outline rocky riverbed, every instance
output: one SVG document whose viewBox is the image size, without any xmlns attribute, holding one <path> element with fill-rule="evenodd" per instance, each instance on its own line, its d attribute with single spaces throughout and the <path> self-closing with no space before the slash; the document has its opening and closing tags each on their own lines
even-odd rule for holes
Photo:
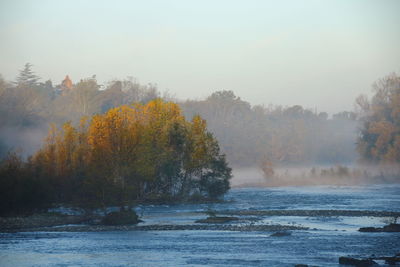
<svg viewBox="0 0 400 267">
<path fill-rule="evenodd" d="M 318 217 L 344 216 L 355 217 L 400 217 L 400 212 L 389 211 L 365 210 L 232 210 L 227 210 L 225 211 L 220 211 L 219 214 L 236 215 L 241 215 L 270 216 L 295 216 Z"/>
<path fill-rule="evenodd" d="M 238 210 L 230 211 L 224 210 L 217 213 L 223 214 L 235 215 L 239 217 L 213 216 L 193 221 L 186 224 L 159 224 L 135 225 L 102 225 L 100 215 L 68 215 L 56 213 L 44 213 L 21 217 L 12 217 L 0 218 L 0 232 L 22 232 L 37 231 L 60 232 L 79 232 L 110 231 L 152 231 L 157 230 L 161 231 L 182 230 L 218 230 L 241 231 L 273 231 L 296 230 L 304 230 L 310 228 L 305 226 L 295 225 L 269 224 L 255 224 L 255 222 L 260 221 L 262 217 L 286 216 L 307 217 L 336 217 L 340 216 L 359 217 L 400 217 L 400 212 L 376 211 L 354 210 L 255 210 Z M 202 211 L 198 213 L 205 215 Z"/>
<path fill-rule="evenodd" d="M 240 219 L 235 217 L 212 217 L 201 220 L 197 220 L 192 223 L 186 224 L 159 224 L 135 225 L 105 225 L 101 223 L 101 217 L 96 215 L 86 216 L 55 214 L 36 214 L 31 216 L 21 217 L 16 217 L 0 218 L 0 232 L 30 232 L 34 231 L 55 232 L 75 232 L 130 231 L 162 231 L 185 230 L 210 230 L 243 231 L 274 231 L 297 230 L 305 230 L 309 228 L 307 227 L 293 225 L 267 224 L 268 225 L 260 224 L 257 225 L 253 223 L 255 220 Z M 220 218 L 226 219 L 223 222 Z M 236 223 L 231 224 L 232 221 Z"/>
<path fill-rule="evenodd" d="M 58 227 L 43 227 L 27 229 L 21 229 L 17 231 L 22 232 L 30 232 L 34 231 L 49 232 L 97 232 L 120 231 L 180 231 L 184 230 L 186 231 L 191 230 L 196 231 L 200 230 L 211 231 L 277 231 L 300 230 L 307 230 L 307 227 L 287 225 L 218 225 L 213 224 L 211 225 L 204 225 L 193 224 L 189 225 L 142 225 L 144 226 L 130 225 L 109 226 L 101 225 L 77 225 L 69 226 L 69 225 Z"/>
</svg>

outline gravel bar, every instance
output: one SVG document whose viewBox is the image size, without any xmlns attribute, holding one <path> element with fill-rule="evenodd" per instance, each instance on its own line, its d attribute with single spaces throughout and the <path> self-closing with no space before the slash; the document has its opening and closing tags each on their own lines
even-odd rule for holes
<svg viewBox="0 0 400 267">
<path fill-rule="evenodd" d="M 345 216 L 356 217 L 400 217 L 400 212 L 386 211 L 377 211 L 355 210 L 239 210 L 231 211 L 227 210 L 225 211 L 217 211 L 218 214 L 243 216 L 247 215 L 262 216 L 294 216 L 317 217 Z"/>
</svg>

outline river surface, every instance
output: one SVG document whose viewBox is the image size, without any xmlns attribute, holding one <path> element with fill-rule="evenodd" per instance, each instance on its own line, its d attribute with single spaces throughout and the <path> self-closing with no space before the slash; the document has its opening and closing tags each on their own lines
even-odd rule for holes
<svg viewBox="0 0 400 267">
<path fill-rule="evenodd" d="M 400 233 L 362 233 L 357 231 L 360 227 L 371 226 L 380 227 L 392 221 L 391 217 L 348 217 L 254 216 L 250 216 L 236 223 L 295 225 L 309 227 L 309 230 L 291 230 L 291 235 L 280 237 L 272 237 L 273 232 L 261 231 L 250 231 L 249 232 L 209 230 L 161 231 L 72 232 L 28 232 L 0 234 L 0 266 L 180 266 L 293 266 L 297 264 L 307 264 L 315 266 L 338 266 L 338 257 L 343 256 L 368 257 L 372 255 L 379 256 L 392 256 L 400 252 Z M 137 212 L 142 216 L 143 224 L 194 224 L 195 220 L 207 217 L 204 211 L 270 210 L 351 210 L 400 211 L 400 185 L 372 185 L 368 186 L 337 187 L 333 186 L 264 188 L 251 188 L 233 189 L 226 195 L 224 203 L 195 205 L 150 205 L 137 207 Z"/>
</svg>

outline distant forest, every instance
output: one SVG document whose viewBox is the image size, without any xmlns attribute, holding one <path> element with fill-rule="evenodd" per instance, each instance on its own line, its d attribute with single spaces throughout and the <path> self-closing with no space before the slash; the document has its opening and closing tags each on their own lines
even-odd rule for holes
<svg viewBox="0 0 400 267">
<path fill-rule="evenodd" d="M 161 94 L 154 84 L 141 84 L 132 78 L 111 81 L 103 85 L 98 84 L 95 76 L 75 81 L 68 77 L 58 85 L 49 80 L 44 82 L 33 72 L 31 64 L 27 63 L 14 82 L 9 82 L 0 77 L 0 157 L 4 157 L 9 150 L 22 149 L 23 155 L 31 155 L 39 148 L 51 122 L 59 126 L 68 121 L 77 126 L 81 117 L 102 114 L 115 107 L 136 102 L 144 104 L 158 98 L 178 103 L 187 119 L 191 120 L 194 115 L 199 115 L 207 121 L 208 128 L 216 137 L 231 166 L 242 167 L 251 167 L 269 161 L 279 165 L 342 164 L 351 164 L 358 159 L 357 149 L 367 151 L 369 146 L 357 142 L 368 113 L 367 99 L 359 98 L 360 113 L 345 111 L 330 116 L 325 112 L 320 112 L 297 105 L 288 107 L 278 106 L 253 106 L 230 91 L 218 91 L 203 100 L 177 100 L 166 94 Z M 365 136 L 368 130 L 364 130 L 364 138 L 373 138 Z"/>
<path fill-rule="evenodd" d="M 356 115 L 352 112 L 341 112 L 329 118 L 327 113 L 304 108 L 298 105 L 290 107 L 272 106 L 253 106 L 238 97 L 231 91 L 217 91 L 204 100 L 197 101 L 191 100 L 183 101 L 175 100 L 182 108 L 187 120 L 198 114 L 207 121 L 208 127 L 218 140 L 231 165 L 236 166 L 255 166 L 266 160 L 284 164 L 327 163 L 352 163 L 356 158 L 355 146 L 357 123 Z M 172 99 L 167 94 L 162 95 L 154 84 L 141 85 L 135 79 L 115 80 L 105 85 L 98 84 L 95 77 L 86 78 L 74 83 L 67 77 L 62 83 L 55 85 L 50 81 L 40 82 L 40 78 L 33 72 L 31 64 L 27 63 L 21 71 L 15 82 L 8 82 L 0 77 L 0 111 L 2 115 L 0 119 L 0 156 L 4 156 L 11 149 L 21 149 L 23 154 L 28 155 L 33 154 L 40 146 L 43 139 L 46 135 L 50 122 L 59 126 L 68 121 L 76 125 L 81 117 L 104 113 L 112 108 L 135 102 L 146 103 L 157 98 Z"/>
<path fill-rule="evenodd" d="M 336 114 L 329 118 L 327 113 L 304 108 L 299 105 L 289 107 L 275 106 L 252 106 L 230 91 L 217 91 L 203 101 L 186 101 L 180 103 L 186 115 L 190 117 L 195 114 L 199 114 L 207 121 L 209 130 L 214 133 L 229 161 L 234 166 L 243 167 L 259 165 L 267 161 L 276 164 L 302 164 L 341 164 L 354 162 L 357 157 L 356 150 L 357 124 L 357 118 L 355 113 L 346 111 Z"/>
</svg>

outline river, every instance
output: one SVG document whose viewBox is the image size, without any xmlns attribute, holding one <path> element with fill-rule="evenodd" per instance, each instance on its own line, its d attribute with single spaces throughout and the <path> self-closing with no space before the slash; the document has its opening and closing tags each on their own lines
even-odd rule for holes
<svg viewBox="0 0 400 267">
<path fill-rule="evenodd" d="M 389 217 L 313 216 L 274 216 L 250 215 L 241 219 L 237 224 L 271 224 L 292 225 L 308 227 L 308 230 L 292 230 L 288 236 L 272 237 L 273 232 L 263 231 L 193 230 L 159 231 L 72 232 L 34 232 L 4 233 L 0 234 L 0 266 L 185 266 L 293 266 L 297 264 L 307 264 L 315 266 L 339 266 L 337 259 L 341 256 L 367 257 L 372 255 L 379 256 L 392 256 L 400 252 L 400 233 L 362 233 L 357 231 L 361 227 L 372 226 L 381 227 L 394 219 Z M 194 224 L 195 220 L 205 218 L 204 211 L 211 210 L 218 212 L 229 211 L 304 210 L 347 210 L 392 211 L 400 212 L 400 185 L 370 185 L 368 186 L 329 186 L 232 189 L 225 197 L 226 202 L 213 204 L 151 205 L 140 206 L 135 208 L 145 222 L 140 224 Z"/>
</svg>

